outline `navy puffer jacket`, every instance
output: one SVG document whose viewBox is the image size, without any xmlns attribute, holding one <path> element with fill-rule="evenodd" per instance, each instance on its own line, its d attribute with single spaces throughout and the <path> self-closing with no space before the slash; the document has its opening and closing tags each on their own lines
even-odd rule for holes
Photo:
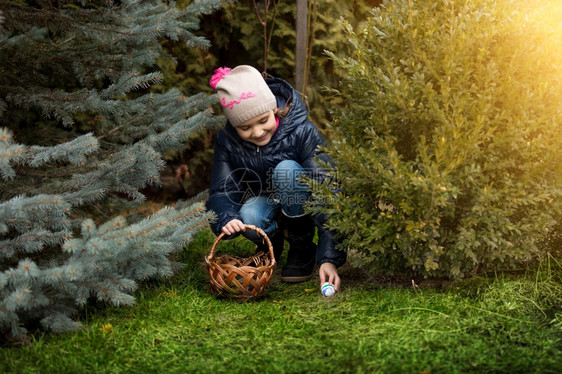
<svg viewBox="0 0 562 374">
<path fill-rule="evenodd" d="M 316 156 L 324 160 L 329 161 L 328 156 L 318 152 L 317 147 L 326 143 L 314 124 L 308 120 L 308 113 L 304 104 L 297 93 L 290 84 L 279 78 L 267 78 L 266 82 L 277 99 L 277 108 L 291 107 L 287 116 L 280 119 L 279 125 L 268 144 L 262 147 L 242 140 L 233 126 L 227 121 L 225 128 L 218 132 L 215 138 L 214 161 L 211 178 L 210 195 L 206 203 L 207 208 L 215 212 L 216 217 L 210 225 L 215 234 L 220 234 L 222 227 L 234 219 L 242 220 L 239 211 L 243 202 L 249 197 L 271 194 L 271 172 L 282 160 L 293 160 L 299 163 L 310 176 L 321 178 L 325 175 L 325 171 L 319 168 L 315 160 Z M 330 262 L 340 267 L 346 260 L 346 253 L 335 249 L 336 242 L 331 232 L 323 227 L 325 216 L 314 217 L 318 228 L 318 246 L 315 260 L 319 265 L 325 262 Z"/>
</svg>

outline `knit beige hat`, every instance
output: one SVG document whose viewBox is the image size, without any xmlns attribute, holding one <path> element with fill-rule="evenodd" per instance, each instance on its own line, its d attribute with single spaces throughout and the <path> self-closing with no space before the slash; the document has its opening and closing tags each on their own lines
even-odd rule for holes
<svg viewBox="0 0 562 374">
<path fill-rule="evenodd" d="M 246 65 L 241 65 L 232 69 L 225 67 L 216 69 L 214 74 L 209 82 L 211 86 L 217 93 L 225 114 L 228 119 L 233 126 L 239 125 L 252 118 L 271 110 L 277 108 L 276 99 L 260 73 L 253 67 Z"/>
</svg>

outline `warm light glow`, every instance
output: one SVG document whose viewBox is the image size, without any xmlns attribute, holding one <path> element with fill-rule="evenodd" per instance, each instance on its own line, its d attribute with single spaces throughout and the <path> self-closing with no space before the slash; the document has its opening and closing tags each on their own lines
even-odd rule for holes
<svg viewBox="0 0 562 374">
<path fill-rule="evenodd" d="M 520 15 L 520 19 L 516 19 L 514 24 L 523 26 L 523 33 L 519 36 L 528 48 L 528 55 L 523 57 L 519 61 L 526 64 L 520 67 L 537 73 L 533 80 L 533 95 L 530 99 L 535 100 L 534 105 L 543 104 L 541 111 L 544 115 L 551 115 L 558 110 L 558 119 L 560 115 L 560 102 L 562 95 L 562 0 L 530 0 L 519 3 L 524 4 Z"/>
<path fill-rule="evenodd" d="M 545 22 L 545 24 L 550 26 L 554 29 L 561 30 L 562 26 L 562 0 L 554 0 L 546 7 L 545 7 L 544 11 L 541 15 Z"/>
<path fill-rule="evenodd" d="M 558 36 L 562 36 L 562 0 L 554 0 L 546 1 L 529 1 L 528 13 L 526 18 L 529 23 L 542 27 L 546 35 Z"/>
</svg>

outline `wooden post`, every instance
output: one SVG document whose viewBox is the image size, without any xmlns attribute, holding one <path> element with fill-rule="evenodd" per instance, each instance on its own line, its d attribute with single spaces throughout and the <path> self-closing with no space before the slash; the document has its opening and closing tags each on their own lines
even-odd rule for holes
<svg viewBox="0 0 562 374">
<path fill-rule="evenodd" d="M 306 60 L 307 36 L 307 32 L 308 4 L 307 0 L 297 0 L 296 21 L 296 59 L 295 63 L 296 67 L 295 76 L 295 89 L 301 93 L 305 93 L 304 81 L 304 77 L 306 65 L 305 58 Z"/>
</svg>

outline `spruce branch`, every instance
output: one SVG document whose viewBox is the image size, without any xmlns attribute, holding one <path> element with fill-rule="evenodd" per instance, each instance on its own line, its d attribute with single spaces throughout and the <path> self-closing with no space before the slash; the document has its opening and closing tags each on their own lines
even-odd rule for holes
<svg viewBox="0 0 562 374">
<path fill-rule="evenodd" d="M 12 141 L 12 133 L 8 129 L 4 128 L 0 128 L 0 173 L 5 181 L 6 180 L 12 179 L 16 176 L 11 164 L 18 163 L 23 158 L 24 146 L 16 144 Z"/>
<path fill-rule="evenodd" d="M 34 146 L 29 148 L 29 156 L 28 164 L 32 167 L 36 168 L 50 162 L 59 162 L 66 161 L 73 165 L 80 166 L 85 164 L 87 155 L 88 156 L 99 150 L 99 145 L 97 140 L 92 133 L 88 133 L 88 134 L 78 137 L 61 145 L 50 147 L 46 147 Z"/>
<path fill-rule="evenodd" d="M 107 100 L 115 97 L 120 96 L 137 89 L 146 89 L 155 84 L 162 83 L 162 75 L 158 72 L 150 73 L 142 75 L 137 72 L 130 72 L 130 73 L 123 75 L 119 81 L 105 89 L 100 93 L 100 97 Z"/>
</svg>

